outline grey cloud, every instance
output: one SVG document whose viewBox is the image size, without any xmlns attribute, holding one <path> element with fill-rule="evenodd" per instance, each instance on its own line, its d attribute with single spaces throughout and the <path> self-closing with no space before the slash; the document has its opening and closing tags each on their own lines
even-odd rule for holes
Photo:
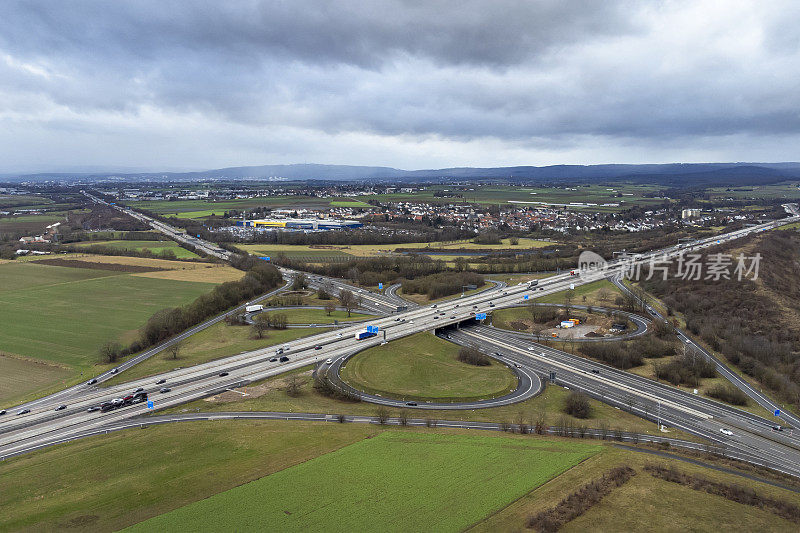
<svg viewBox="0 0 800 533">
<path fill-rule="evenodd" d="M 58 130 L 95 127 L 97 115 L 136 117 L 152 110 L 165 117 L 202 117 L 202 123 L 226 132 L 292 128 L 312 132 L 308 137 L 355 135 L 451 140 L 455 146 L 487 138 L 507 143 L 507 147 L 577 146 L 584 138 L 603 139 L 610 146 L 684 143 L 691 147 L 699 139 L 737 135 L 797 136 L 800 132 L 799 29 L 789 22 L 799 9 L 791 3 L 768 3 L 751 19 L 717 21 L 717 7 L 696 3 L 517 1 L 465 1 L 273 2 L 53 1 L 8 1 L 0 3 L 0 96 L 0 115 L 30 116 L 31 126 Z M 676 12 L 708 8 L 707 32 L 698 36 Z M 127 147 L 138 132 L 120 132 L 119 144 Z M 40 116 L 48 105 L 60 110 L 50 119 Z M 272 139 L 277 151 L 288 150 L 276 139 Z M 104 132 L 113 144 L 115 132 Z M 162 144 L 164 134 L 153 132 Z"/>
</svg>

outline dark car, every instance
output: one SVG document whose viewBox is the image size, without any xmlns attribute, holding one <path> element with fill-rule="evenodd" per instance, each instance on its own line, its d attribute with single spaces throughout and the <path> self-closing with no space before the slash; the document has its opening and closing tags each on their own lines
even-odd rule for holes
<svg viewBox="0 0 800 533">
<path fill-rule="evenodd" d="M 270 362 L 277 362 L 278 360 L 279 359 L 272 357 L 274 358 L 270 358 L 269 361 Z"/>
<path fill-rule="evenodd" d="M 87 385 L 93 385 L 97 383 L 97 379 L 95 378 L 93 378 L 86 382 Z"/>
<path fill-rule="evenodd" d="M 410 401 L 405 403 L 407 404 L 405 405 L 410 406 L 415 406 L 419 405 L 416 403 L 418 402 Z"/>
<path fill-rule="evenodd" d="M 118 368 L 115 368 L 110 371 L 111 374 L 116 374 L 118 372 Z"/>
<path fill-rule="evenodd" d="M 6 410 L 4 409 L 2 410 L 0 410 L 0 415 L 4 415 L 6 414 Z"/>
<path fill-rule="evenodd" d="M 316 345 L 314 349 L 317 350 L 321 350 L 322 348 L 322 346 L 320 345 Z"/>
<path fill-rule="evenodd" d="M 115 405 L 113 403 L 109 402 L 104 402 L 100 404 L 99 408 L 101 412 L 106 412 L 111 410 L 114 409 Z"/>
<path fill-rule="evenodd" d="M 288 362 L 289 360 L 290 359 L 286 356 L 282 356 L 280 359 L 280 362 Z"/>
<path fill-rule="evenodd" d="M 171 388 L 167 387 L 164 387 L 159 390 L 160 393 L 166 393 L 171 391 Z"/>
<path fill-rule="evenodd" d="M 217 375 L 220 377 L 224 377 L 229 375 L 229 373 L 227 372 L 222 372 Z"/>
<path fill-rule="evenodd" d="M 139 387 L 133 392 L 134 394 L 144 391 L 144 388 L 140 387 Z"/>
<path fill-rule="evenodd" d="M 432 318 L 434 319 L 439 319 L 439 316 L 437 315 Z"/>
<path fill-rule="evenodd" d="M 600 371 L 597 369 L 593 369 L 590 371 L 594 374 L 600 374 Z"/>
<path fill-rule="evenodd" d="M 133 395 L 132 402 L 133 403 L 140 403 L 146 401 L 148 397 L 146 392 L 138 392 L 137 393 Z"/>
<path fill-rule="evenodd" d="M 495 307 L 495 304 L 492 302 L 490 302 L 489 305 L 489 307 Z"/>
<path fill-rule="evenodd" d="M 67 406 L 63 404 L 61 405 L 60 405 L 54 409 L 56 411 L 60 411 L 66 409 Z"/>
<path fill-rule="evenodd" d="M 772 428 L 775 431 L 781 432 L 783 431 L 783 427 L 779 425 L 772 426 Z"/>
<path fill-rule="evenodd" d="M 160 379 L 155 383 L 158 384 L 162 384 L 166 383 L 166 379 L 162 379 L 164 378 Z"/>
<path fill-rule="evenodd" d="M 30 409 L 26 409 L 28 408 L 24 409 L 23 409 L 18 412 L 17 411 L 17 415 L 21 415 L 25 414 L 30 413 Z"/>
</svg>

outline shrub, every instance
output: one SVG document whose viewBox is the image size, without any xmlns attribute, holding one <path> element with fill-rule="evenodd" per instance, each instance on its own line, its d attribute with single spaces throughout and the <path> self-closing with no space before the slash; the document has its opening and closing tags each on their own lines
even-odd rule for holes
<svg viewBox="0 0 800 533">
<path fill-rule="evenodd" d="M 461 347 L 458 353 L 457 358 L 459 361 L 476 366 L 488 366 L 492 364 L 490 358 L 475 348 L 468 347 Z"/>
<path fill-rule="evenodd" d="M 738 405 L 742 406 L 747 405 L 748 400 L 748 396 L 739 389 L 731 385 L 718 384 L 708 390 L 707 394 L 710 396 L 734 405 Z"/>
<path fill-rule="evenodd" d="M 584 419 L 589 417 L 591 413 L 591 409 L 588 396 L 580 392 L 574 391 L 566 397 L 564 408 L 564 412 L 574 417 Z"/>
</svg>

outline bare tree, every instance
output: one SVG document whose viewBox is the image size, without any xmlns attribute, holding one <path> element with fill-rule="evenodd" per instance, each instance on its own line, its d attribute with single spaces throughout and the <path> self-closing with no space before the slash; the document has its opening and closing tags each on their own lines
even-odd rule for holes
<svg viewBox="0 0 800 533">
<path fill-rule="evenodd" d="M 402 409 L 399 413 L 398 417 L 400 425 L 404 426 L 408 425 L 409 415 L 408 417 L 408 412 L 406 409 Z"/>
<path fill-rule="evenodd" d="M 177 342 L 167 347 L 167 351 L 173 360 L 177 360 L 181 351 L 182 347 L 181 343 Z"/>
<path fill-rule="evenodd" d="M 331 301 L 327 301 L 324 307 L 327 314 L 327 316 L 331 316 L 332 313 L 336 310 L 336 306 L 335 302 Z"/>
<path fill-rule="evenodd" d="M 603 287 L 598 292 L 598 298 L 602 301 L 607 301 L 611 298 L 611 293 L 607 288 Z"/>
<path fill-rule="evenodd" d="M 120 343 L 116 341 L 108 341 L 102 345 L 99 351 L 101 361 L 105 363 L 114 363 L 118 360 L 122 353 L 122 347 Z"/>
<path fill-rule="evenodd" d="M 352 291 L 346 289 L 342 289 L 339 296 L 340 304 L 347 310 L 347 316 L 350 318 L 352 310 L 357 309 L 361 304 L 361 299 L 357 296 L 352 293 Z"/>
<path fill-rule="evenodd" d="M 253 320 L 253 324 L 252 329 L 258 339 L 262 339 L 265 333 L 269 327 L 271 319 L 269 313 L 260 313 L 255 316 Z"/>
<path fill-rule="evenodd" d="M 286 392 L 288 396 L 292 397 L 296 397 L 300 395 L 301 391 L 301 384 L 296 374 L 292 374 L 287 378 L 286 388 Z"/>
<path fill-rule="evenodd" d="M 376 416 L 378 420 L 379 424 L 383 425 L 387 423 L 389 416 L 388 411 L 386 407 L 381 405 L 377 408 L 376 412 Z"/>
</svg>

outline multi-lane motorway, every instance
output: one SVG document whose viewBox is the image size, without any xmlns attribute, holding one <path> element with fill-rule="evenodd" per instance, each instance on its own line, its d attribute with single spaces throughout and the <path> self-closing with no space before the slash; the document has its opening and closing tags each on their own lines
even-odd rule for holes
<svg viewBox="0 0 800 533">
<path fill-rule="evenodd" d="M 562 274 L 541 280 L 533 287 L 524 284 L 508 287 L 497 286 L 487 291 L 442 303 L 435 307 L 421 307 L 397 312 L 398 303 L 394 294 L 358 293 L 365 305 L 388 315 L 370 322 L 380 330 L 376 337 L 356 341 L 354 335 L 362 326 L 349 326 L 297 340 L 280 347 L 270 347 L 112 387 L 85 386 L 72 388 L 66 410 L 53 411 L 64 400 L 63 396 L 51 396 L 30 404 L 30 412 L 16 416 L 12 413 L 0 423 L 0 457 L 25 451 L 67 439 L 95 433 L 108 424 L 117 423 L 149 412 L 145 404 L 132 405 L 106 413 L 85 411 L 102 401 L 129 393 L 140 387 L 148 391 L 157 408 L 173 406 L 316 362 L 322 363 L 329 358 L 338 361 L 362 349 L 419 332 L 473 321 L 474 314 L 521 304 L 526 295 L 528 300 L 615 274 L 622 262 L 611 262 L 589 275 Z M 465 344 L 477 344 L 490 353 L 497 352 L 517 370 L 522 386 L 517 390 L 535 389 L 538 378 L 531 377 L 529 386 L 525 386 L 525 376 L 547 375 L 555 369 L 557 384 L 582 390 L 608 403 L 725 445 L 729 454 L 800 476 L 800 444 L 793 436 L 772 431 L 770 421 L 731 407 L 552 349 L 532 345 L 529 341 L 485 326 L 470 325 L 450 333 L 451 340 Z M 669 257 L 703 248 L 800 219 L 794 217 L 637 256 L 631 260 L 645 265 L 653 257 Z M 311 276 L 311 283 L 332 284 L 335 291 L 355 289 L 337 280 Z M 284 270 L 284 276 L 290 278 L 296 273 Z M 289 361 L 281 362 L 278 355 L 288 356 Z M 158 393 L 161 386 L 170 387 L 169 391 Z M 519 401 L 520 396 L 502 401 Z M 424 405 L 408 407 L 424 409 Z"/>
</svg>

